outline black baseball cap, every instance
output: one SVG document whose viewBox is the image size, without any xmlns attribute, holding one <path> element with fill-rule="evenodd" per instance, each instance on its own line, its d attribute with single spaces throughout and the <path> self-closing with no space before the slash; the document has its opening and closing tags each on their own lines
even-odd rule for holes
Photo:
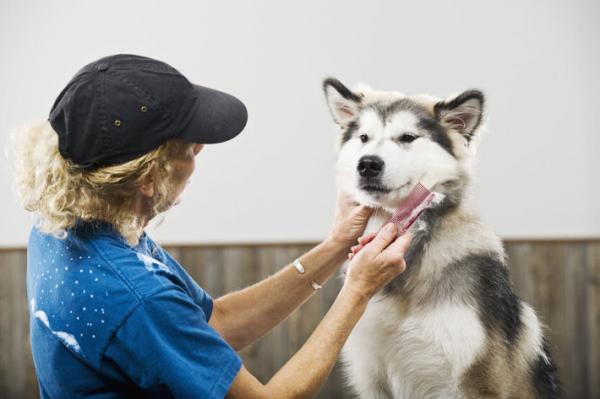
<svg viewBox="0 0 600 399">
<path fill-rule="evenodd" d="M 151 58 L 128 54 L 117 54 L 96 60 L 79 70 L 59 95 L 52 108 L 48 119 L 59 137 L 59 150 L 62 156 L 84 169 L 89 169 L 121 163 L 134 159 L 156 148 L 168 139 L 179 138 L 187 142 L 209 144 L 227 141 L 239 134 L 247 123 L 247 111 L 245 105 L 234 96 L 214 89 L 193 84 L 178 71 L 166 63 Z"/>
</svg>

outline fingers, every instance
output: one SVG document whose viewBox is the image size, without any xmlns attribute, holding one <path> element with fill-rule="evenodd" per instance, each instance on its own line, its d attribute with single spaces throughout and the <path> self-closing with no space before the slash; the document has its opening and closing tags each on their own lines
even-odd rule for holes
<svg viewBox="0 0 600 399">
<path fill-rule="evenodd" d="M 338 192 L 338 201 L 339 201 L 349 206 L 358 206 L 361 204 L 356 201 L 355 201 L 351 195 L 344 193 Z"/>
<path fill-rule="evenodd" d="M 359 204 L 355 203 L 349 195 L 339 192 L 338 192 L 336 200 L 339 208 L 345 210 L 347 209 L 358 205 Z"/>
<path fill-rule="evenodd" d="M 389 257 L 395 258 L 392 260 L 398 260 L 399 257 L 404 265 L 402 269 L 403 271 L 405 267 L 404 259 L 404 255 L 410 244 L 412 237 L 407 232 L 407 234 L 397 237 L 395 241 L 386 248 L 385 249 L 380 256 Z M 352 260 L 355 255 L 365 246 L 363 245 L 357 245 L 352 247 L 351 246 L 351 251 L 348 255 L 348 259 Z M 359 238 L 359 243 L 363 238 L 365 239 L 371 236 L 375 238 L 375 234 L 373 234 L 368 236 Z"/>
<path fill-rule="evenodd" d="M 388 223 L 378 232 L 371 242 L 364 246 L 364 250 L 372 251 L 378 254 L 386 247 L 390 244 L 395 237 L 397 233 L 397 226 L 393 223 Z"/>
<path fill-rule="evenodd" d="M 356 245 L 352 247 L 351 246 L 351 251 L 352 252 L 348 253 L 348 259 L 351 260 L 357 252 L 358 253 L 363 247 L 363 245 L 362 245 L 358 244 L 360 245 Z"/>
<path fill-rule="evenodd" d="M 365 205 L 354 204 L 352 205 L 357 207 L 357 213 L 362 216 L 369 217 L 373 213 L 374 209 Z"/>
<path fill-rule="evenodd" d="M 358 202 L 354 200 L 354 199 L 351 195 L 338 191 L 336 201 L 338 205 L 341 209 L 357 208 L 358 211 L 365 214 L 370 215 L 374 209 L 366 205 L 362 205 Z"/>
<path fill-rule="evenodd" d="M 406 262 L 404 258 L 403 258 L 399 264 L 397 266 L 399 274 L 406 270 Z"/>
<path fill-rule="evenodd" d="M 376 236 L 377 232 L 374 232 L 364 236 L 358 238 L 358 243 L 362 246 L 366 245 L 369 242 Z"/>
<path fill-rule="evenodd" d="M 358 237 L 358 242 L 359 244 L 352 247 L 351 246 L 351 251 L 348 255 L 348 259 L 351 260 L 354 256 L 357 253 L 367 244 L 373 240 L 376 236 L 378 232 L 374 232 L 362 237 Z"/>
<path fill-rule="evenodd" d="M 386 248 L 382 252 L 380 256 L 385 259 L 394 263 L 399 263 L 404 261 L 404 256 L 407 249 L 410 244 L 412 238 L 410 234 L 405 234 L 400 236 L 396 239 Z"/>
<path fill-rule="evenodd" d="M 366 224 L 374 209 L 364 205 L 348 204 L 349 210 L 348 214 L 352 220 L 359 224 Z"/>
</svg>

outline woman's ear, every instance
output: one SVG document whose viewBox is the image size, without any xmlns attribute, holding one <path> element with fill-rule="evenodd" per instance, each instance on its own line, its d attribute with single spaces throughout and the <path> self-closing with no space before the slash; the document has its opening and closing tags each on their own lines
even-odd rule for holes
<svg viewBox="0 0 600 399">
<path fill-rule="evenodd" d="M 480 124 L 482 118 L 484 103 L 484 96 L 482 92 L 478 90 L 468 90 L 453 98 L 439 102 L 434 107 L 434 113 L 441 125 L 448 129 L 454 130 L 461 134 L 469 143 Z"/>
<path fill-rule="evenodd" d="M 323 88 L 330 111 L 334 120 L 337 124 L 346 125 L 350 122 L 356 120 L 359 114 L 362 97 L 352 92 L 338 80 L 334 78 L 329 78 L 324 80 L 323 84 Z"/>
<path fill-rule="evenodd" d="M 139 188 L 139 192 L 144 196 L 149 198 L 153 198 L 155 190 L 154 189 L 154 185 L 152 179 L 148 176 L 147 176 L 144 182 Z"/>
<path fill-rule="evenodd" d="M 146 198 L 150 198 L 154 197 L 155 190 L 154 189 L 154 175 L 156 171 L 156 165 L 154 162 L 150 167 L 150 171 L 146 175 L 142 181 L 142 183 L 138 189 L 141 194 Z"/>
</svg>

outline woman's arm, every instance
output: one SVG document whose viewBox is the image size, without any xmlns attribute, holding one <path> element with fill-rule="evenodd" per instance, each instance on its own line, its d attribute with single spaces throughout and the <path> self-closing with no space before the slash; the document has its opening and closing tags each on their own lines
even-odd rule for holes
<svg viewBox="0 0 600 399">
<path fill-rule="evenodd" d="M 372 209 L 354 204 L 346 197 L 339 195 L 337 201 L 334 222 L 327 239 L 299 258 L 306 271 L 302 274 L 290 263 L 277 273 L 245 289 L 228 294 L 215 300 L 209 324 L 219 332 L 229 344 L 237 350 L 240 350 L 272 329 L 308 299 L 315 291 L 310 284 L 313 280 L 320 284 L 324 284 L 344 261 L 351 245 L 356 242 L 357 237 L 363 232 Z"/>
<path fill-rule="evenodd" d="M 309 398 L 315 395 L 329 374 L 344 343 L 355 325 L 365 311 L 368 301 L 378 290 L 406 268 L 403 256 L 409 242 L 409 237 L 403 236 L 387 246 L 395 236 L 396 228 L 392 227 L 384 230 L 356 256 L 349 266 L 347 278 L 343 287 L 331 308 L 305 344 L 272 378 L 265 386 L 243 367 L 233 381 L 227 397 L 232 399 L 243 398 L 257 399 L 268 398 Z"/>
<path fill-rule="evenodd" d="M 314 396 L 331 371 L 339 352 L 353 327 L 362 315 L 366 307 L 366 301 L 359 296 L 342 289 L 334 303 L 324 318 L 304 345 L 265 386 L 261 383 L 243 366 L 233 383 L 228 394 L 228 398 L 298 398 Z"/>
<path fill-rule="evenodd" d="M 310 297 L 315 291 L 309 283 L 313 280 L 321 284 L 327 281 L 345 259 L 348 249 L 330 241 L 326 240 L 299 258 L 305 269 L 305 273 L 301 275 L 291 263 L 275 274 L 251 286 L 239 291 L 228 294 L 215 300 L 209 324 L 218 331 L 233 348 L 239 351 L 265 334 L 282 321 Z"/>
</svg>

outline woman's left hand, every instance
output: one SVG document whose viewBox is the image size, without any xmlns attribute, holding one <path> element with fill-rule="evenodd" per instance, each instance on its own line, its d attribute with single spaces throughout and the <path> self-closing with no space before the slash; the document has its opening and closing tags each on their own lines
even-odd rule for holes
<svg viewBox="0 0 600 399">
<path fill-rule="evenodd" d="M 328 237 L 329 240 L 347 249 L 356 243 L 358 238 L 363 232 L 366 226 L 367 222 L 373 211 L 373 209 L 364 205 L 360 205 L 353 201 L 347 196 L 338 191 L 337 197 L 335 214 L 333 224 Z"/>
</svg>

